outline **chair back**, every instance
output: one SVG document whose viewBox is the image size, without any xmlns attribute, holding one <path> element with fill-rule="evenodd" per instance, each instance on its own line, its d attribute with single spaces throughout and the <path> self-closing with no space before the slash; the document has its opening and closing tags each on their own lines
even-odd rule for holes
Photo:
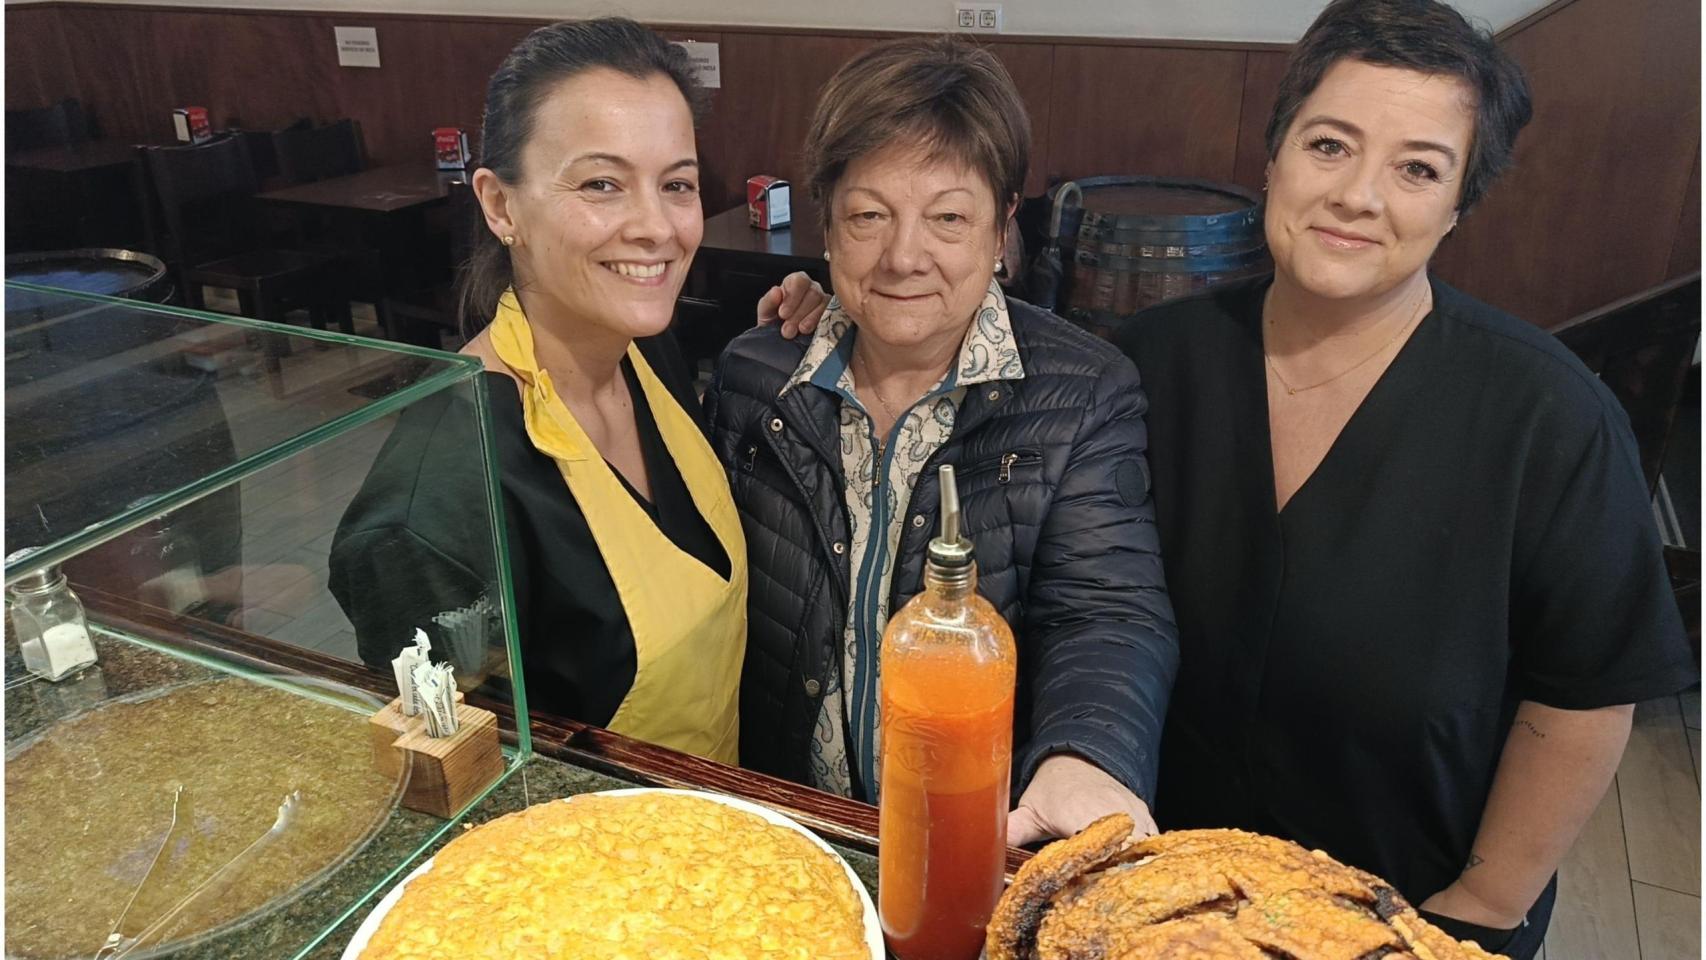
<svg viewBox="0 0 1706 960">
<path fill-rule="evenodd" d="M 470 184 L 465 181 L 457 181 L 447 185 L 446 202 L 449 213 L 451 265 L 458 273 L 472 257 L 479 231 L 486 230 L 482 209 Z"/>
<path fill-rule="evenodd" d="M 288 184 L 306 183 L 359 172 L 364 166 L 359 128 L 354 120 L 345 119 L 322 127 L 284 130 L 276 132 L 270 137 L 279 175 Z"/>
<path fill-rule="evenodd" d="M 304 116 L 284 127 L 276 129 L 250 129 L 239 127 L 228 128 L 228 132 L 243 138 L 246 142 L 259 184 L 264 189 L 274 186 L 279 175 L 278 162 L 273 140 L 274 136 L 285 131 L 311 128 L 312 122 Z"/>
<path fill-rule="evenodd" d="M 49 107 L 5 111 L 6 149 L 10 154 L 44 147 L 83 142 L 92 138 L 91 123 L 77 98 L 67 98 Z"/>
<path fill-rule="evenodd" d="M 145 165 L 153 190 L 165 236 L 155 237 L 155 250 L 176 268 L 245 250 L 253 241 L 254 226 L 249 199 L 258 189 L 256 173 L 244 136 L 226 135 L 201 145 L 150 147 L 144 150 Z"/>
<path fill-rule="evenodd" d="M 1671 434 L 1693 365 L 1701 329 L 1701 277 L 1697 271 L 1563 323 L 1551 331 L 1595 372 L 1622 404 L 1629 417 L 1650 494 L 1657 488 Z"/>
</svg>

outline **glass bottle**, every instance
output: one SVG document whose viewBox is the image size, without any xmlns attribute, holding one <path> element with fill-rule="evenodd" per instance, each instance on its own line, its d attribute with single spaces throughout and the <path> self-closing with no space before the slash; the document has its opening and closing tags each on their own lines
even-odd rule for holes
<svg viewBox="0 0 1706 960">
<path fill-rule="evenodd" d="M 929 543 L 923 590 L 890 619 L 882 641 L 880 682 L 879 913 L 890 950 L 902 960 L 975 960 L 983 946 L 986 926 L 1002 893 L 1009 805 L 1012 726 L 1017 658 L 1012 632 L 993 606 L 976 592 L 976 567 L 972 544 L 960 534 L 960 509 L 952 466 L 940 467 L 941 532 Z"/>
<path fill-rule="evenodd" d="M 56 682 L 97 660 L 83 605 L 68 585 L 65 575 L 55 566 L 25 575 L 7 588 L 12 620 L 26 668 L 32 673 Z"/>
</svg>

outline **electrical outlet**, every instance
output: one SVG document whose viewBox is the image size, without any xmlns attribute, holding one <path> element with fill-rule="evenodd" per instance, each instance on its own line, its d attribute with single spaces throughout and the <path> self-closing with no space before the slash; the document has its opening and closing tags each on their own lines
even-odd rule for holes
<svg viewBox="0 0 1706 960">
<path fill-rule="evenodd" d="M 970 2 L 957 2 L 955 6 L 955 26 L 959 31 L 982 33 L 1000 33 L 1002 29 L 1002 5 L 998 3 Z"/>
</svg>

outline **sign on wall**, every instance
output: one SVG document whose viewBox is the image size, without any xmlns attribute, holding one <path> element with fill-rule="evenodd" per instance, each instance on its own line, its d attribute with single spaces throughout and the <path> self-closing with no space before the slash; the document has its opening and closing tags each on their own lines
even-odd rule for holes
<svg viewBox="0 0 1706 960">
<path fill-rule="evenodd" d="M 674 41 L 686 51 L 692 60 L 697 78 L 701 86 L 708 89 L 720 89 L 720 62 L 719 43 L 689 41 Z"/>
<path fill-rule="evenodd" d="M 339 66 L 380 68 L 380 58 L 375 27 L 356 27 L 334 26 Z"/>
</svg>

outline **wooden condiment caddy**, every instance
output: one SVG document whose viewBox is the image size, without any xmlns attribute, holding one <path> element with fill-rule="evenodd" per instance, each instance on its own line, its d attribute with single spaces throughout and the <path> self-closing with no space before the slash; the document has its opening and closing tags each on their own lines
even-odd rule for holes
<svg viewBox="0 0 1706 960">
<path fill-rule="evenodd" d="M 394 778 L 402 775 L 407 764 L 408 780 L 402 803 L 407 808 L 443 818 L 454 816 L 504 771 L 496 716 L 492 712 L 466 705 L 462 693 L 455 694 L 458 731 L 450 737 L 434 738 L 427 736 L 424 713 L 411 718 L 403 714 L 399 697 L 370 717 L 370 732 L 374 762 L 381 775 Z"/>
</svg>

